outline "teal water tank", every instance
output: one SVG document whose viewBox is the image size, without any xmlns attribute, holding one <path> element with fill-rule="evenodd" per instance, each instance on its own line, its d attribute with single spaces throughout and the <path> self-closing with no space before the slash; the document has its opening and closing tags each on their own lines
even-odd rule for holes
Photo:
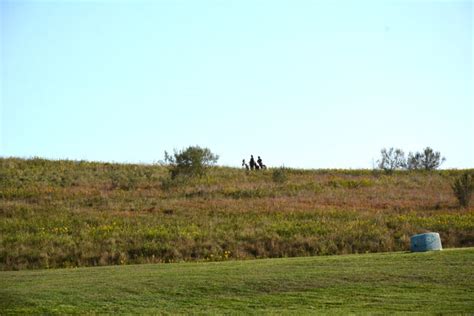
<svg viewBox="0 0 474 316">
<path fill-rule="evenodd" d="M 427 233 L 415 235 L 411 237 L 411 251 L 414 252 L 420 252 L 438 250 L 442 250 L 442 246 L 440 237 L 439 233 L 435 233 L 431 232 Z"/>
</svg>

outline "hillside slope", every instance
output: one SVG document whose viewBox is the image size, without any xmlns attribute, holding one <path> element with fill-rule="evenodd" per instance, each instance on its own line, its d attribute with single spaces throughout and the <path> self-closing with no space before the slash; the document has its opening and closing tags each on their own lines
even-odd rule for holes
<svg viewBox="0 0 474 316">
<path fill-rule="evenodd" d="M 268 313 L 317 314 L 380 313 L 474 313 L 474 248 L 425 253 L 394 253 L 235 261 L 229 262 L 133 265 L 89 268 L 0 272 L 0 310 L 4 313 L 32 313 L 36 314 L 63 313 L 124 313 L 145 314 L 168 313 L 177 314 Z"/>
<path fill-rule="evenodd" d="M 286 170 L 287 182 L 274 182 L 271 170 L 248 172 L 239 169 L 216 167 L 205 177 L 182 184 L 174 185 L 168 181 L 166 167 L 154 166 L 32 159 L 28 160 L 9 158 L 0 161 L 0 270 L 35 268 L 89 266 L 116 264 L 188 261 L 212 261 L 238 259 L 358 253 L 407 250 L 411 234 L 435 230 L 440 233 L 444 247 L 461 247 L 474 246 L 474 208 L 460 209 L 451 191 L 450 184 L 462 171 L 448 170 L 429 172 L 397 172 L 391 175 L 365 170 Z"/>
</svg>

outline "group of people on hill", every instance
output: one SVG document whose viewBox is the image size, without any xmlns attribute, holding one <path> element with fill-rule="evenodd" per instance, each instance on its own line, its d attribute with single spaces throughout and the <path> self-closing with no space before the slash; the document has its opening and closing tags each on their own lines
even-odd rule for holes
<svg viewBox="0 0 474 316">
<path fill-rule="evenodd" d="M 242 167 L 246 169 L 247 170 L 252 170 L 267 169 L 266 165 L 264 164 L 260 156 L 259 155 L 257 161 L 255 161 L 253 155 L 251 155 L 251 157 L 248 165 L 245 160 L 244 158 L 242 161 Z"/>
</svg>

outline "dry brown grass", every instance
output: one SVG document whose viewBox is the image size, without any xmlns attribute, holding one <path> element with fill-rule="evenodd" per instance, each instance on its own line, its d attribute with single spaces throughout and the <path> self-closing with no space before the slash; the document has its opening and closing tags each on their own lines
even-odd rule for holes
<svg viewBox="0 0 474 316">
<path fill-rule="evenodd" d="M 175 186 L 163 187 L 163 180 L 167 175 L 166 168 L 158 166 L 124 165 L 63 161 L 0 159 L 0 213 L 3 219 L 0 228 L 0 267 L 4 269 L 121 264 L 136 262 L 165 262 L 187 260 L 217 260 L 347 253 L 403 250 L 408 249 L 409 235 L 426 231 L 439 231 L 445 247 L 474 246 L 474 208 L 460 209 L 450 187 L 453 179 L 464 171 L 450 170 L 427 172 L 398 172 L 388 175 L 366 170 L 286 170 L 288 180 L 281 184 L 272 181 L 272 170 L 251 172 L 228 168 L 214 168 L 206 177 Z"/>
</svg>

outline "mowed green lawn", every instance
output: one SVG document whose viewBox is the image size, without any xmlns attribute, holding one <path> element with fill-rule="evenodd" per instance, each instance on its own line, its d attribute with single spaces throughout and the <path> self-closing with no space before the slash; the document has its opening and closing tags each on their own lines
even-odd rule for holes
<svg viewBox="0 0 474 316">
<path fill-rule="evenodd" d="M 12 271 L 0 272 L 0 314 L 19 313 L 192 313 L 300 313 L 399 312 L 474 313 L 474 248 L 466 248 L 424 253 L 387 253 L 237 261 L 190 263 L 152 264 L 47 270 Z"/>
</svg>

